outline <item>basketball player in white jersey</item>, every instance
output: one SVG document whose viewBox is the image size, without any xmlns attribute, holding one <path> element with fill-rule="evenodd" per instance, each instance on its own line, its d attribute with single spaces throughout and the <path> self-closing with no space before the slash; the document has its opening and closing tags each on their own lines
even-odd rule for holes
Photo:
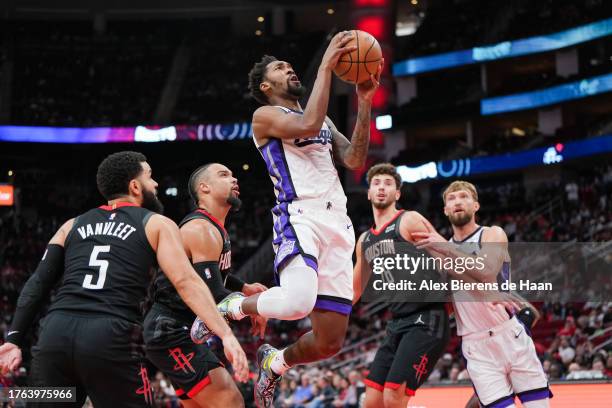
<svg viewBox="0 0 612 408">
<path fill-rule="evenodd" d="M 488 294 L 479 291 L 453 293 L 458 335 L 462 337 L 462 352 L 467 361 L 467 369 L 482 407 L 514 407 L 514 400 L 517 395 L 525 408 L 544 408 L 549 406 L 549 399 L 552 394 L 531 338 L 517 318 L 506 310 L 503 302 L 484 301 Z M 508 241 L 505 232 L 498 226 L 487 227 L 478 225 L 475 220 L 475 215 L 480 206 L 475 185 L 465 181 L 455 181 L 449 185 L 443 193 L 444 213 L 448 217 L 453 229 L 452 245 L 435 231 L 412 233 L 417 242 L 417 247 L 427 249 L 432 255 L 444 258 L 465 258 L 479 256 L 485 267 L 479 269 L 478 263 L 473 263 L 474 267 L 461 274 L 448 269 L 449 277 L 465 281 L 489 283 L 509 279 L 510 260 L 507 248 Z"/>
<path fill-rule="evenodd" d="M 365 164 L 368 149 L 372 99 L 379 86 L 382 64 L 370 80 L 356 86 L 358 109 L 356 124 L 350 141 L 340 133 L 326 115 L 333 71 L 341 55 L 357 48 L 346 44 L 355 36 L 350 32 L 341 32 L 332 39 L 322 59 L 307 105 L 302 109 L 298 99 L 306 93 L 290 63 L 265 55 L 248 74 L 251 94 L 263 105 L 254 112 L 252 124 L 254 141 L 264 160 L 273 183 L 277 204 L 272 210 L 274 221 L 275 270 L 279 286 L 245 298 L 233 297 L 219 307 L 230 319 L 239 319 L 250 314 L 284 320 L 295 320 L 310 316 L 313 329 L 294 343 L 281 351 L 265 343 L 258 351 L 259 378 L 255 388 L 255 402 L 258 407 L 269 407 L 273 404 L 274 388 L 283 373 L 293 366 L 325 359 L 337 353 L 343 344 L 352 305 L 352 255 L 355 239 L 352 223 L 346 213 L 346 198 L 334 163 L 338 163 L 350 169 L 357 169 Z"/>
</svg>

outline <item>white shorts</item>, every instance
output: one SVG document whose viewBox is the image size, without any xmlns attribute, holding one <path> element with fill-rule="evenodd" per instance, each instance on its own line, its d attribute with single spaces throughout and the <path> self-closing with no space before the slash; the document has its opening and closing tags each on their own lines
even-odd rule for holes
<svg viewBox="0 0 612 408">
<path fill-rule="evenodd" d="M 330 310 L 349 315 L 352 307 L 353 289 L 353 267 L 352 256 L 355 245 L 355 237 L 352 223 L 344 208 L 335 209 L 332 202 L 322 202 L 318 200 L 314 201 L 298 201 L 294 203 L 281 203 L 272 210 L 274 221 L 274 233 L 273 246 L 276 255 L 274 265 L 276 274 L 280 273 L 289 260 L 296 256 L 302 256 L 306 264 L 314 269 L 318 275 L 318 293 L 315 309 Z"/>
<path fill-rule="evenodd" d="M 467 369 L 481 404 L 486 407 L 506 407 L 514 401 L 515 394 L 523 402 L 548 398 L 552 396 L 548 386 L 548 382 L 538 357 L 532 340 L 521 323 L 513 317 L 504 323 L 485 331 L 470 334 L 462 337 L 462 348 L 463 354 L 467 361 Z"/>
</svg>

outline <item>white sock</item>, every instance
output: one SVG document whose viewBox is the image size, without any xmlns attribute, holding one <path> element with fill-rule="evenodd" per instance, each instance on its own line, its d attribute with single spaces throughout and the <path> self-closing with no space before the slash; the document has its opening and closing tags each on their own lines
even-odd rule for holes
<svg viewBox="0 0 612 408">
<path fill-rule="evenodd" d="M 247 315 L 243 313 L 242 308 L 242 302 L 243 302 L 245 298 L 240 298 L 242 299 L 235 300 L 229 303 L 229 310 L 234 320 L 240 320 L 247 316 Z"/>
<path fill-rule="evenodd" d="M 285 349 L 284 349 L 277 352 L 273 358 L 270 367 L 273 372 L 281 376 L 289 369 L 292 367 L 287 364 L 284 358 L 284 353 Z"/>
</svg>

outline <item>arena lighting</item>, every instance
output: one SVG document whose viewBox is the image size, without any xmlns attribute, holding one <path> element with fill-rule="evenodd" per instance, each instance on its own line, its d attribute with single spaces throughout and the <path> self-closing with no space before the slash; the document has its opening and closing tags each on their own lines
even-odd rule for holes
<svg viewBox="0 0 612 408">
<path fill-rule="evenodd" d="M 14 188 L 12 185 L 6 184 L 0 184 L 0 206 L 12 206 L 14 203 Z"/>
<path fill-rule="evenodd" d="M 546 165 L 552 165 L 573 159 L 606 153 L 612 153 L 612 134 L 603 136 L 565 143 L 558 143 L 553 146 L 500 155 L 476 157 L 437 162 L 429 162 L 416 167 L 398 166 L 397 170 L 405 183 L 412 183 L 426 179 L 440 179 L 460 177 L 466 177 L 479 174 L 487 174 L 501 171 L 514 170 L 535 166 Z"/>
<path fill-rule="evenodd" d="M 388 5 L 389 1 L 390 0 L 354 0 L 354 6 L 359 7 L 383 7 Z"/>
<path fill-rule="evenodd" d="M 530 109 L 546 106 L 566 101 L 578 99 L 607 92 L 612 91 L 612 73 L 589 78 L 540 90 L 503 96 L 481 99 L 481 114 L 486 115 Z"/>
<path fill-rule="evenodd" d="M 385 31 L 385 26 L 386 26 L 384 17 L 380 15 L 374 15 L 360 18 L 356 23 L 356 28 L 360 30 L 364 31 L 370 34 L 380 41 L 381 41 L 388 37 Z"/>
<path fill-rule="evenodd" d="M 225 141 L 249 139 L 252 135 L 250 122 L 238 122 L 240 123 L 220 124 L 180 125 L 161 128 L 140 126 L 136 127 L 106 127 L 84 128 L 46 127 L 12 126 L 0 126 L 0 141 L 11 142 L 58 143 L 113 143 L 154 142 L 197 141 Z"/>
<path fill-rule="evenodd" d="M 551 51 L 583 43 L 607 36 L 612 35 L 612 18 L 584 25 L 560 32 L 505 42 L 463 50 L 407 59 L 393 64 L 393 76 L 405 76 L 465 65 L 494 60 Z"/>
<path fill-rule="evenodd" d="M 392 128 L 392 116 L 390 115 L 381 115 L 376 117 L 376 129 L 381 130 L 387 130 Z"/>
</svg>

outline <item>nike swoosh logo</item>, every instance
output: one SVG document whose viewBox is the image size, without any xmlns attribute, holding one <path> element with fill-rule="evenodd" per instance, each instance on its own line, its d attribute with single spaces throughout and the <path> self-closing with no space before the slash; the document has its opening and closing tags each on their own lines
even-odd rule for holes
<svg viewBox="0 0 612 408">
<path fill-rule="evenodd" d="M 7 336 L 11 336 L 9 335 L 17 333 L 20 331 L 9 331 L 7 335 Z"/>
<path fill-rule="evenodd" d="M 523 331 L 522 330 L 517 334 L 515 334 L 515 338 L 518 338 Z"/>
</svg>

